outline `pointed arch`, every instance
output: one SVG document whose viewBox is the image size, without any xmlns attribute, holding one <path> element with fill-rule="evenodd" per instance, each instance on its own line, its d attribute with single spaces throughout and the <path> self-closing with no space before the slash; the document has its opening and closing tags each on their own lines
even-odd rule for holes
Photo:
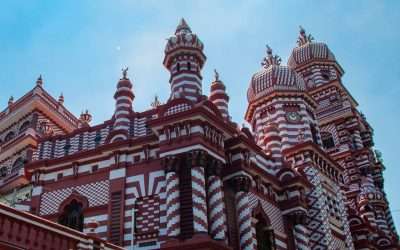
<svg viewBox="0 0 400 250">
<path fill-rule="evenodd" d="M 84 217 L 83 212 L 88 206 L 88 202 L 87 198 L 75 191 L 71 195 L 60 204 L 59 209 L 60 217 L 59 215 L 58 222 L 61 224 L 68 227 L 79 231 L 83 231 L 84 221 Z"/>
</svg>

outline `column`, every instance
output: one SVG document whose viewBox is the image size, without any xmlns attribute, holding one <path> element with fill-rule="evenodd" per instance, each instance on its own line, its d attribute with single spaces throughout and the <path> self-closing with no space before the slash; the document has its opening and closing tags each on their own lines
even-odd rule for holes
<svg viewBox="0 0 400 250">
<path fill-rule="evenodd" d="M 225 204 L 223 198 L 223 184 L 220 176 L 222 168 L 222 163 L 214 159 L 207 167 L 208 201 L 208 207 L 209 229 L 210 236 L 215 240 L 227 241 L 227 220 L 225 212 Z"/>
<path fill-rule="evenodd" d="M 252 228 L 251 211 L 249 205 L 248 193 L 250 185 L 250 181 L 249 177 L 245 176 L 238 176 L 234 178 L 234 186 L 236 189 L 235 199 L 236 201 L 237 219 L 237 223 L 239 228 L 240 248 L 242 250 L 255 250 L 255 241 Z"/>
<path fill-rule="evenodd" d="M 166 235 L 172 238 L 179 236 L 180 232 L 180 207 L 179 194 L 180 196 L 179 189 L 179 177 L 178 173 L 179 167 L 178 160 L 174 157 L 169 157 L 165 159 L 166 183 L 166 218 L 167 222 Z"/>
<path fill-rule="evenodd" d="M 205 180 L 205 166 L 207 157 L 206 152 L 202 151 L 194 151 L 192 154 L 192 162 L 191 173 L 192 189 L 193 211 L 193 225 L 194 233 L 208 233 L 207 205 L 206 199 Z"/>
</svg>

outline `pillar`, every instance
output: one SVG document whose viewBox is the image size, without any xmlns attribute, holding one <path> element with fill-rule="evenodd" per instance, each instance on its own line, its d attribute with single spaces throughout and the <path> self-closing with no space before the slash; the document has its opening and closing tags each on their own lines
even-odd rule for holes
<svg viewBox="0 0 400 250">
<path fill-rule="evenodd" d="M 214 240 L 227 241 L 227 220 L 225 212 L 225 204 L 223 198 L 223 184 L 220 175 L 222 168 L 222 163 L 214 159 L 211 164 L 207 166 L 207 184 L 208 188 L 207 192 L 208 204 L 209 232 L 211 236 Z"/>
<path fill-rule="evenodd" d="M 174 238 L 180 235 L 180 203 L 179 180 L 178 169 L 179 171 L 178 159 L 174 157 L 169 157 L 165 159 L 166 183 L 166 218 L 167 222 L 166 235 L 169 237 Z"/>
<path fill-rule="evenodd" d="M 206 200 L 205 177 L 206 152 L 202 151 L 194 151 L 192 154 L 191 180 L 192 186 L 193 213 L 193 225 L 194 233 L 208 233 L 207 203 Z"/>
<path fill-rule="evenodd" d="M 251 209 L 249 204 L 248 193 L 250 186 L 250 181 L 249 177 L 245 176 L 238 176 L 234 178 L 234 186 L 236 189 L 235 199 L 236 203 L 237 217 L 237 224 L 239 229 L 240 249 L 243 250 L 255 250 L 255 239 L 253 234 L 252 223 Z"/>
</svg>

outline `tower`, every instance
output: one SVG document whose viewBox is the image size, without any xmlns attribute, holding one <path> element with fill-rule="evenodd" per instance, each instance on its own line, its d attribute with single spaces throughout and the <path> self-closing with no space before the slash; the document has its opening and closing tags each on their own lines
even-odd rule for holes
<svg viewBox="0 0 400 250">
<path fill-rule="evenodd" d="M 315 42 L 311 35 L 307 35 L 304 29 L 300 26 L 300 33 L 297 42 L 298 46 L 293 49 L 288 61 L 288 66 L 303 77 L 306 83 L 307 92 L 317 104 L 316 115 L 321 132 L 323 149 L 344 169 L 344 182 L 341 188 L 345 191 L 348 217 L 352 223 L 350 228 L 356 249 L 377 247 L 388 249 L 398 241 L 388 204 L 383 190 L 382 173 L 384 167 L 380 158 L 373 150 L 372 129 L 363 114 L 357 110 L 358 103 L 353 98 L 344 85 L 342 79 L 344 72 L 334 55 L 325 43 Z M 373 228 L 376 233 L 372 233 L 369 228 Z"/>
<path fill-rule="evenodd" d="M 317 144 L 320 144 L 320 138 L 314 115 L 315 103 L 305 91 L 306 88 L 303 79 L 293 70 L 286 66 L 280 65 L 281 61 L 280 57 L 272 54 L 272 49 L 267 46 L 267 55 L 263 60 L 261 70 L 254 74 L 251 79 L 247 94 L 249 104 L 246 113 L 245 118 L 251 125 L 256 137 L 257 144 L 281 166 L 282 151 L 291 147 L 298 143 L 306 141 L 313 141 Z"/>
<path fill-rule="evenodd" d="M 165 55 L 163 63 L 170 73 L 170 78 L 171 94 L 170 99 L 175 99 L 180 97 L 188 99 L 195 102 L 199 100 L 202 94 L 202 81 L 201 70 L 206 60 L 206 57 L 203 53 L 203 44 L 195 33 L 194 35 L 184 19 L 182 19 L 176 29 L 175 35 L 169 38 L 165 50 Z"/>
</svg>

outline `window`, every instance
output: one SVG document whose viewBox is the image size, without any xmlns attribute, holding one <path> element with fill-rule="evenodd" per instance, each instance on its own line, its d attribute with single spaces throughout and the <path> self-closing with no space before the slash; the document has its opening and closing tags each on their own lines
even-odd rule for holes
<svg viewBox="0 0 400 250">
<path fill-rule="evenodd" d="M 327 81 L 330 79 L 330 72 L 327 70 L 322 70 L 321 73 L 322 78 Z"/>
<path fill-rule="evenodd" d="M 24 161 L 22 157 L 18 158 L 13 164 L 11 170 L 12 173 L 19 171 L 23 166 L 24 165 Z"/>
<path fill-rule="evenodd" d="M 69 204 L 64 207 L 64 210 L 62 214 L 59 219 L 59 223 L 70 228 L 83 232 L 83 223 L 84 219 L 82 209 L 83 211 L 83 207 L 82 203 L 78 202 L 77 200 L 73 199 Z"/>
<path fill-rule="evenodd" d="M 322 132 L 321 135 L 322 143 L 324 148 L 326 149 L 330 149 L 335 147 L 335 145 L 333 137 L 331 134 L 332 133 L 326 132 Z"/>
<path fill-rule="evenodd" d="M 177 63 L 177 64 L 176 68 L 178 73 L 180 70 L 180 63 Z"/>
<path fill-rule="evenodd" d="M 28 121 L 26 121 L 20 126 L 19 133 L 21 133 L 25 131 L 29 128 L 30 124 L 30 122 Z"/>
<path fill-rule="evenodd" d="M 11 140 L 15 137 L 15 133 L 11 131 L 12 132 L 9 132 L 6 136 L 4 140 L 4 142 L 7 142 Z"/>
<path fill-rule="evenodd" d="M 5 177 L 7 174 L 7 167 L 1 167 L 0 170 L 0 177 Z"/>
<path fill-rule="evenodd" d="M 191 63 L 189 62 L 187 62 L 187 68 L 190 72 L 191 68 Z"/>
</svg>

